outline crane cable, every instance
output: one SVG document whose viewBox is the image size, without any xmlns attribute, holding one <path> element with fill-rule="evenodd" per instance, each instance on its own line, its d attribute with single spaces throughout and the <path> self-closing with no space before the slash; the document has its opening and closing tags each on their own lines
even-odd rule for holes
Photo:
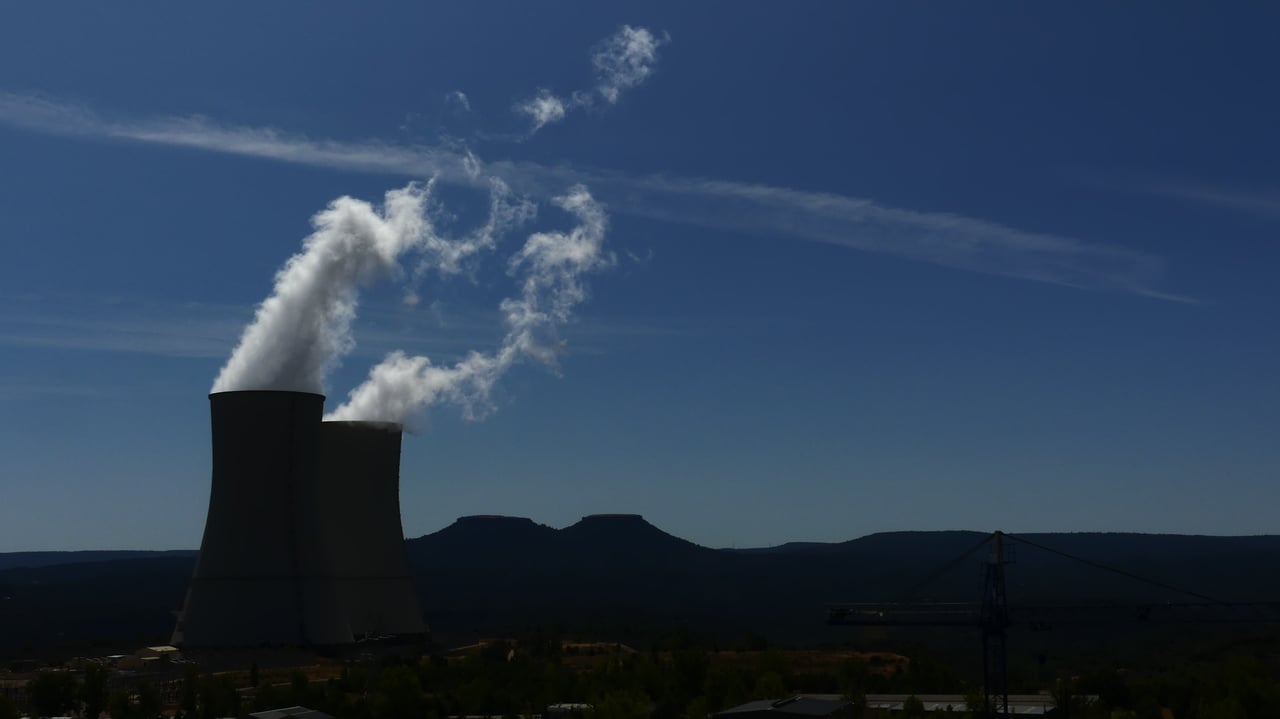
<svg viewBox="0 0 1280 719">
<path fill-rule="evenodd" d="M 1212 604 L 1229 605 L 1233 603 L 1137 575 L 1136 574 L 1048 547 L 1020 536 L 1014 535 L 1006 532 L 1003 536 L 1036 548 L 1101 570 L 1111 572 L 1147 584 L 1190 596 Z"/>
<path fill-rule="evenodd" d="M 989 535 L 984 535 L 979 542 L 954 559 L 942 565 L 920 582 L 907 589 L 903 594 L 900 603 L 909 604 L 923 588 L 960 564 L 976 551 L 989 543 L 993 537 Z"/>
</svg>

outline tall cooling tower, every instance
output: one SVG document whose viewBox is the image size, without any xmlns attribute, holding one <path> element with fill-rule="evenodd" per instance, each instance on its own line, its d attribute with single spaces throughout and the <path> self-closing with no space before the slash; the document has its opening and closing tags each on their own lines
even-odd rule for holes
<svg viewBox="0 0 1280 719">
<path fill-rule="evenodd" d="M 425 632 L 421 608 L 414 586 L 402 529 L 399 500 L 399 475 L 402 425 L 378 422 L 334 421 L 321 424 L 320 487 L 317 496 L 329 521 L 327 545 L 332 561 L 331 567 L 354 636 L 420 635 Z"/>
<path fill-rule="evenodd" d="M 324 396 L 318 394 L 275 391 L 236 391 L 211 394 L 212 484 L 208 514 L 199 557 L 173 640 L 186 647 L 236 647 L 270 645 L 332 645 L 352 642 L 353 637 L 332 576 L 326 533 L 328 521 L 317 495 L 319 453 Z"/>
</svg>

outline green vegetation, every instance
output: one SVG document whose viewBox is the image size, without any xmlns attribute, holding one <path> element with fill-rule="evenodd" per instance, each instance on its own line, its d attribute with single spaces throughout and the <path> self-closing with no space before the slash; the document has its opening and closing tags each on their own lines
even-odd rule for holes
<svg viewBox="0 0 1280 719">
<path fill-rule="evenodd" d="M 99 664 L 91 664 L 86 666 L 82 674 L 79 693 L 83 714 L 87 717 L 96 718 L 106 708 L 107 698 L 107 682 L 110 671 L 107 667 Z"/>
<path fill-rule="evenodd" d="M 36 716 L 43 717 L 63 715 L 77 708 L 77 697 L 78 683 L 74 674 L 64 671 L 48 671 L 37 674 L 27 685 L 27 692 L 31 710 Z"/>
<path fill-rule="evenodd" d="M 889 693 L 911 695 L 899 717 L 927 717 L 916 695 L 945 693 L 965 695 L 965 710 L 955 706 L 956 717 L 980 715 L 980 689 L 953 674 L 947 666 L 921 655 L 910 658 L 886 653 L 859 654 L 850 650 L 713 650 L 686 639 L 656 644 L 643 652 L 611 643 L 565 643 L 543 635 L 512 641 L 495 641 L 450 653 L 317 667 L 285 673 L 280 670 L 206 674 L 189 664 L 181 678 L 162 687 L 182 719 L 208 719 L 297 704 L 319 709 L 342 719 L 432 719 L 460 715 L 514 716 L 543 713 L 551 703 L 591 704 L 587 719 L 705 719 L 709 714 L 754 699 L 777 699 L 796 693 L 840 694 L 853 701 L 855 718 L 877 716 L 864 708 L 866 694 Z M 1016 685 L 1018 693 L 1046 691 L 1069 719 L 1160 719 L 1169 714 L 1180 719 L 1230 719 L 1276 715 L 1280 707 L 1280 678 L 1273 646 L 1265 645 L 1162 670 L 1130 671 L 1104 667 L 1057 679 L 1045 686 Z M 104 708 L 113 719 L 156 719 L 163 711 L 159 688 L 91 664 L 82 673 L 61 670 L 38 673 L 28 685 L 25 707 L 0 698 L 0 719 L 13 719 L 23 711 L 37 717 L 62 715 L 95 716 Z"/>
</svg>

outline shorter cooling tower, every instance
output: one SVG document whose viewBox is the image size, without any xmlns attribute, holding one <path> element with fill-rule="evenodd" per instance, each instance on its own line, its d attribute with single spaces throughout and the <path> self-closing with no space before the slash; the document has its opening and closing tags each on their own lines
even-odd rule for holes
<svg viewBox="0 0 1280 719">
<path fill-rule="evenodd" d="M 410 568 L 402 529 L 399 500 L 399 473 L 402 425 L 378 422 L 334 421 L 321 424 L 320 481 L 316 494 L 320 514 L 326 518 L 326 550 L 331 559 L 330 570 L 355 637 L 425 634 L 425 627 Z"/>
<path fill-rule="evenodd" d="M 330 577 L 332 560 L 327 551 L 328 521 L 318 503 L 319 453 L 324 396 L 318 394 L 272 391 L 237 391 L 211 394 L 212 482 L 209 509 L 198 560 L 172 642 L 187 647 L 239 647 L 269 645 L 334 645 L 353 642 L 345 607 Z"/>
</svg>

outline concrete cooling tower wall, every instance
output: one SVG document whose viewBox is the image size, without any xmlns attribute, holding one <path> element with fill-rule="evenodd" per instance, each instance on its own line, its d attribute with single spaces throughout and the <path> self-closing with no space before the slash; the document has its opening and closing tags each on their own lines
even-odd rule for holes
<svg viewBox="0 0 1280 719">
<path fill-rule="evenodd" d="M 324 422 L 321 427 L 319 488 L 316 494 L 317 511 L 328 519 L 325 545 L 331 557 L 331 570 L 354 636 L 422 635 L 425 631 L 420 604 L 415 590 L 402 530 L 399 500 L 399 475 L 402 426 L 388 422 Z"/>
<path fill-rule="evenodd" d="M 266 391 L 238 391 L 211 394 L 212 482 L 209 509 L 199 557 L 173 639 L 175 644 L 191 647 L 283 645 L 335 645 L 354 641 L 345 608 L 333 583 L 326 519 L 317 497 L 319 453 L 324 396 L 309 393 Z"/>
</svg>

